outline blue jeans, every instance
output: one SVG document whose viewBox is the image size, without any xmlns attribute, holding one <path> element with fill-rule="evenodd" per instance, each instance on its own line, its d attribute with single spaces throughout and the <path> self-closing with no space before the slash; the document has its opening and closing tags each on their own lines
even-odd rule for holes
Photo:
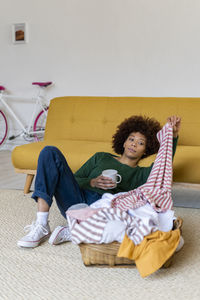
<svg viewBox="0 0 200 300">
<path fill-rule="evenodd" d="M 71 206 L 80 203 L 85 203 L 89 205 L 101 198 L 100 194 L 93 191 L 82 189 L 79 186 L 65 158 L 58 148 L 51 146 L 46 146 L 40 153 L 38 160 L 37 175 L 36 174 L 34 194 L 33 192 L 32 197 L 37 202 L 38 197 L 39 197 L 45 200 L 47 204 L 51 207 L 53 200 L 53 196 L 55 196 L 56 202 L 59 209 L 62 215 L 66 218 L 65 211 Z"/>
</svg>

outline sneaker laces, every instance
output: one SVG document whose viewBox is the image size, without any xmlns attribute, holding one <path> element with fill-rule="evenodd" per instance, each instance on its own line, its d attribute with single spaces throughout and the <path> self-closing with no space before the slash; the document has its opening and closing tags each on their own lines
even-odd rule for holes
<svg viewBox="0 0 200 300">
<path fill-rule="evenodd" d="M 32 224 L 30 225 L 25 226 L 24 229 L 25 232 L 30 232 L 26 235 L 29 236 L 34 236 L 37 231 L 41 231 L 44 235 L 45 233 L 45 235 L 49 233 L 48 231 L 43 225 L 36 222 L 32 222 Z"/>
</svg>

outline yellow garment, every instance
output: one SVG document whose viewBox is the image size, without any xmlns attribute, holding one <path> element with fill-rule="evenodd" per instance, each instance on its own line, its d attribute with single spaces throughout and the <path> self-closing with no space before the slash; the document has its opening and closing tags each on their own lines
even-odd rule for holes
<svg viewBox="0 0 200 300">
<path fill-rule="evenodd" d="M 172 256 L 176 249 L 179 243 L 180 239 L 180 231 L 181 230 L 177 229 L 172 231 L 167 232 L 157 231 L 149 235 L 144 237 L 143 241 L 139 244 L 135 245 L 131 239 L 130 240 L 126 234 L 119 248 L 117 256 L 120 257 L 124 257 L 135 261 L 135 263 L 142 277 L 145 277 L 151 274 L 157 270 Z"/>
</svg>

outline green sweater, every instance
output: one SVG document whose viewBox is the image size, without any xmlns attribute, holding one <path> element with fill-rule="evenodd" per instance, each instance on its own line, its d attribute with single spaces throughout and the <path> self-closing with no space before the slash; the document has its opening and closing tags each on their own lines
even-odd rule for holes
<svg viewBox="0 0 200 300">
<path fill-rule="evenodd" d="M 153 166 L 153 162 L 150 167 L 142 167 L 138 166 L 134 167 L 134 168 L 122 163 L 115 159 L 116 156 L 109 153 L 102 152 L 98 152 L 90 158 L 74 175 L 80 187 L 84 189 L 88 189 L 100 193 L 98 194 L 103 194 L 107 192 L 114 194 L 121 192 L 125 192 L 136 188 L 140 186 L 146 182 L 149 175 Z M 104 169 L 113 169 L 117 170 L 122 177 L 121 181 L 116 188 L 107 190 L 100 189 L 98 188 L 94 188 L 90 186 L 90 180 L 99 176 Z M 177 142 L 178 138 L 173 138 L 173 156 L 174 156 L 176 149 Z"/>
</svg>

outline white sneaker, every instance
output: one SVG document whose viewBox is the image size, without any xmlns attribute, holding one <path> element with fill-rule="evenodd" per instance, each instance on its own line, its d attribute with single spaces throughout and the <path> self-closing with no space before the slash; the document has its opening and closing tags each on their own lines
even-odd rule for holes
<svg viewBox="0 0 200 300">
<path fill-rule="evenodd" d="M 180 240 L 178 245 L 175 251 L 176 252 L 180 251 L 184 244 L 184 240 L 182 236 L 180 236 Z"/>
<path fill-rule="evenodd" d="M 71 236 L 70 231 L 68 226 L 58 226 L 58 228 L 57 226 L 51 235 L 49 239 L 49 243 L 52 245 L 56 245 L 60 244 L 64 242 L 71 241 Z"/>
<path fill-rule="evenodd" d="M 36 247 L 47 238 L 50 234 L 50 228 L 48 222 L 46 226 L 44 226 L 38 223 L 34 222 L 30 225 L 28 225 L 23 229 L 27 232 L 28 231 L 30 232 L 20 240 L 18 241 L 17 245 L 20 247 L 32 248 Z"/>
</svg>

